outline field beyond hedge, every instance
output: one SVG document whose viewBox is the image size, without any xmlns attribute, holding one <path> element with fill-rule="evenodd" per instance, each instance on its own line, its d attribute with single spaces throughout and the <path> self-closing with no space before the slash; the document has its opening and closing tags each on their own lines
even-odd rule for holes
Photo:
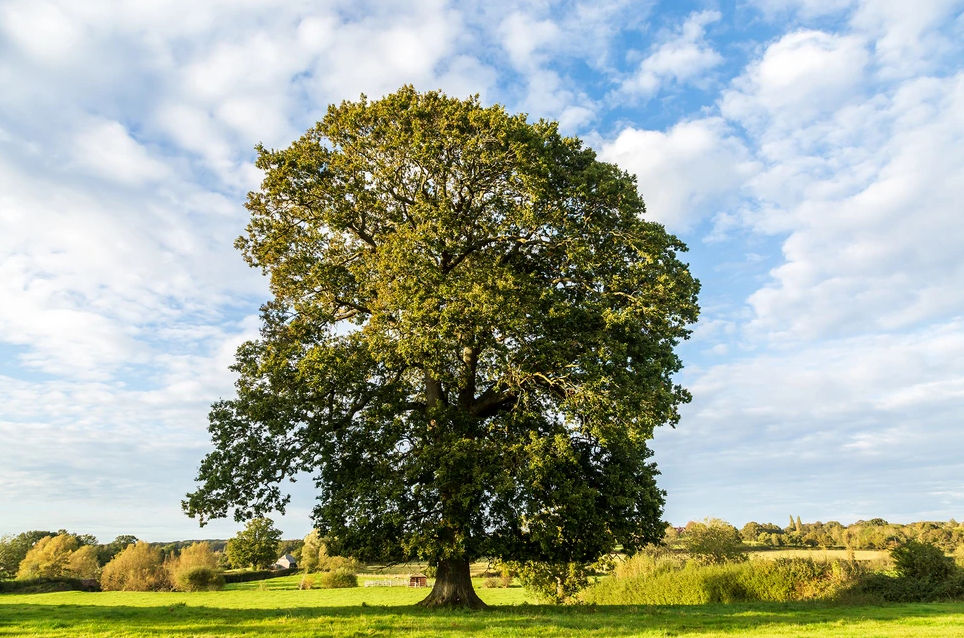
<svg viewBox="0 0 964 638">
<path fill-rule="evenodd" d="M 605 637 L 656 636 L 847 637 L 964 637 L 964 603 L 869 606 L 841 606 L 816 603 L 711 605 L 660 607 L 630 606 L 596 607 L 584 606 L 560 607 L 529 605 L 522 589 L 478 589 L 480 596 L 494 607 L 486 612 L 428 611 L 410 606 L 426 594 L 426 590 L 362 587 L 354 589 L 332 590 L 261 589 L 247 588 L 205 593 L 73 592 L 27 595 L 0 595 L 0 637 L 125 638 L 172 636 L 196 637 L 259 636 L 313 637 L 404 636 L 413 638 L 456 637 L 541 637 L 586 636 Z"/>
</svg>

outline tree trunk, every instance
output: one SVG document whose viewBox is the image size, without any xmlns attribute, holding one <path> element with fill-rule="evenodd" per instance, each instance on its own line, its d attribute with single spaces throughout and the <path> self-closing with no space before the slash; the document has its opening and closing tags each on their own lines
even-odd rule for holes
<svg viewBox="0 0 964 638">
<path fill-rule="evenodd" d="M 477 595 L 471 581 L 468 559 L 449 559 L 440 561 L 437 568 L 435 583 L 432 590 L 428 596 L 417 604 L 418 605 L 431 608 L 440 607 L 457 607 L 475 609 L 482 609 L 488 607 Z"/>
</svg>

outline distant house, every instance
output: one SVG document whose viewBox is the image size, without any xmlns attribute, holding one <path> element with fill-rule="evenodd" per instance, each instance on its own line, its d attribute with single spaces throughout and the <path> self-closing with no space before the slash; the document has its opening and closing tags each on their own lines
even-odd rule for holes
<svg viewBox="0 0 964 638">
<path fill-rule="evenodd" d="M 427 587 L 427 576 L 420 573 L 410 574 L 409 585 L 411 587 Z"/>
<path fill-rule="evenodd" d="M 290 554 L 286 554 L 281 557 L 277 561 L 273 566 L 274 569 L 282 569 L 297 568 L 297 563 L 294 557 Z"/>
</svg>

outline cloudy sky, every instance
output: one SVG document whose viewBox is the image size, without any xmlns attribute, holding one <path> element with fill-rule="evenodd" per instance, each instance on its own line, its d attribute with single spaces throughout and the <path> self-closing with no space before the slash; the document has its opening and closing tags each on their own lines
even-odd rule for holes
<svg viewBox="0 0 964 638">
<path fill-rule="evenodd" d="M 211 401 L 232 394 L 231 363 L 236 346 L 255 332 L 268 287 L 231 246 L 247 221 L 241 202 L 261 178 L 252 164 L 254 144 L 284 147 L 316 121 L 330 102 L 389 93 L 405 83 L 481 100 L 558 121 L 565 132 L 585 138 L 603 157 L 636 174 L 651 216 L 687 241 L 692 268 L 703 283 L 702 320 L 681 352 L 687 367 L 681 378 L 695 395 L 678 429 L 658 432 L 654 445 L 668 499 L 666 517 L 676 524 L 712 515 L 735 522 L 883 518 L 899 521 L 964 518 L 964 64 L 964 2 L 950 0 L 745 0 L 696 3 L 400 0 L 352 2 L 1 0 L 0 25 L 0 533 L 64 527 L 108 540 L 123 532 L 152 540 L 230 536 L 240 527 L 230 520 L 201 529 L 179 511 L 207 445 L 206 414 Z M 287 516 L 278 519 L 288 538 L 308 532 L 312 489 L 302 481 Z"/>
</svg>

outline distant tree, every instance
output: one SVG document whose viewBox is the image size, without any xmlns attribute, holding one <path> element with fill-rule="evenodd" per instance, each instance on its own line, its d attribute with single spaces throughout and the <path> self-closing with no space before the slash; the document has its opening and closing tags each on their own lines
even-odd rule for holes
<svg viewBox="0 0 964 638">
<path fill-rule="evenodd" d="M 322 553 L 327 554 L 324 542 L 318 530 L 314 529 L 305 537 L 301 553 L 301 558 L 298 566 L 308 572 L 312 572 L 317 571 L 319 563 L 319 558 Z"/>
<path fill-rule="evenodd" d="M 803 532 L 803 526 L 799 514 L 796 518 L 795 525 L 795 531 L 799 534 Z"/>
<path fill-rule="evenodd" d="M 98 559 L 98 546 L 88 544 L 80 547 L 70 555 L 68 566 L 68 574 L 74 577 L 84 579 L 94 579 L 98 578 L 100 571 L 100 565 Z"/>
<path fill-rule="evenodd" d="M 282 540 L 279 544 L 277 553 L 279 557 L 285 554 L 291 554 L 294 558 L 299 561 L 304 543 L 303 539 L 294 539 L 292 540 Z"/>
<path fill-rule="evenodd" d="M 10 535 L 0 538 L 0 578 L 14 578 L 18 572 L 19 566 L 35 543 L 45 537 L 53 537 L 58 533 L 49 531 L 33 530 L 14 535 Z"/>
<path fill-rule="evenodd" d="M 111 560 L 103 569 L 101 576 L 101 587 L 105 590 L 141 591 L 158 591 L 170 589 L 171 584 L 168 570 L 164 566 L 161 551 L 145 542 L 139 542 L 134 545 L 130 545 Z"/>
<path fill-rule="evenodd" d="M 674 351 L 698 316 L 698 283 L 680 256 L 686 245 L 647 219 L 635 179 L 547 121 L 528 122 L 525 115 L 406 87 L 382 99 L 332 105 L 323 120 L 285 150 L 258 149 L 257 166 L 266 172 L 260 191 L 249 194 L 250 224 L 238 244 L 248 262 L 270 276 L 273 298 L 263 307 L 260 337 L 237 350 L 238 398 L 215 403 L 208 418 L 215 449 L 200 465 L 198 490 L 188 496 L 184 509 L 202 518 L 261 515 L 288 503 L 281 481 L 312 471 L 320 494 L 314 522 L 331 541 L 330 552 L 370 561 L 428 560 L 439 568 L 426 605 L 483 606 L 470 581 L 469 563 L 481 557 L 554 563 L 592 561 L 619 545 L 630 549 L 661 540 L 663 498 L 647 443 L 657 426 L 676 423 L 689 393 L 672 379 L 683 365 Z"/>
<path fill-rule="evenodd" d="M 38 578 L 59 578 L 68 576 L 71 556 L 80 546 L 75 536 L 67 534 L 60 534 L 56 536 L 48 536 L 41 539 L 29 550 L 20 565 L 17 574 L 17 579 L 22 580 Z"/>
<path fill-rule="evenodd" d="M 747 560 L 747 555 L 743 546 L 739 532 L 735 527 L 723 520 L 714 518 L 707 518 L 688 527 L 685 538 L 687 551 L 696 559 L 705 563 L 716 564 L 728 562 L 738 562 Z"/>
<path fill-rule="evenodd" d="M 757 541 L 762 533 L 764 533 L 763 526 L 756 522 L 750 521 L 741 528 L 740 533 L 741 538 L 746 542 Z"/>
<path fill-rule="evenodd" d="M 275 563 L 278 557 L 278 546 L 283 532 L 274 528 L 272 519 L 264 518 L 255 518 L 248 522 L 247 526 L 228 542 L 225 551 L 232 565 L 238 568 L 246 567 L 265 568 Z"/>
<path fill-rule="evenodd" d="M 138 542 L 137 536 L 129 535 L 119 535 L 112 541 L 106 544 L 100 545 L 98 549 L 98 560 L 100 565 L 103 566 L 109 562 L 118 554 L 129 546 Z"/>
</svg>

